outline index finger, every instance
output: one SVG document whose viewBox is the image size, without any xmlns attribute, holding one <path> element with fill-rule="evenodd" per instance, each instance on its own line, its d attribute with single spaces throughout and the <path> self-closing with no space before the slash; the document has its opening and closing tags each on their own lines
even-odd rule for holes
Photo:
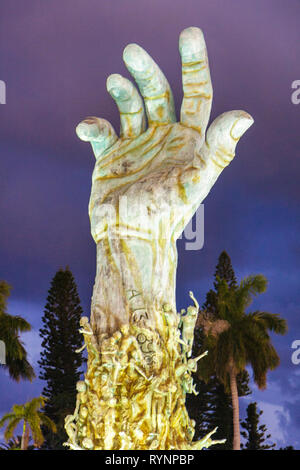
<svg viewBox="0 0 300 470">
<path fill-rule="evenodd" d="M 143 96 L 149 125 L 154 124 L 167 124 L 176 121 L 174 103 L 172 92 L 169 84 L 164 74 L 147 52 L 141 47 L 136 44 L 130 44 L 124 49 L 123 57 L 125 64 L 137 83 L 142 96 Z"/>
</svg>

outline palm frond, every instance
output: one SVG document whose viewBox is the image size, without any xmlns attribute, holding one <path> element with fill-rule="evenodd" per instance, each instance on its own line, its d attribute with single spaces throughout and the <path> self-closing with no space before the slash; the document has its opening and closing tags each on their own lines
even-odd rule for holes
<svg viewBox="0 0 300 470">
<path fill-rule="evenodd" d="M 31 326 L 25 319 L 20 316 L 16 316 L 10 315 L 7 313 L 2 313 L 0 317 L 0 331 L 6 331 L 4 330 L 10 331 L 15 333 L 19 331 L 22 332 L 26 332 L 31 330 Z"/>
<path fill-rule="evenodd" d="M 36 414 L 31 416 L 28 420 L 28 424 L 30 427 L 33 440 L 36 446 L 39 447 L 43 444 L 44 440 L 44 438 L 43 434 L 41 430 L 39 417 Z"/>
<path fill-rule="evenodd" d="M 11 419 L 8 424 L 5 431 L 4 436 L 7 442 L 8 441 L 13 437 L 13 434 L 15 429 L 19 423 L 20 423 L 21 419 L 17 417 L 15 417 Z"/>
<path fill-rule="evenodd" d="M 7 298 L 10 296 L 11 287 L 6 281 L 2 280 L 0 280 L 0 315 L 6 311 Z"/>
<path fill-rule="evenodd" d="M 0 428 L 1 428 L 5 425 L 6 421 L 10 420 L 15 417 L 15 414 L 13 412 L 9 412 L 4 415 L 3 416 L 0 420 Z"/>
<path fill-rule="evenodd" d="M 39 409 L 44 407 L 45 403 L 45 398 L 42 396 L 41 396 L 33 398 L 30 402 L 27 403 L 27 412 L 28 414 L 32 414 L 36 413 Z"/>
<path fill-rule="evenodd" d="M 18 382 L 20 381 L 20 379 L 32 381 L 35 377 L 35 373 L 34 370 L 26 358 L 22 358 L 24 359 L 10 359 L 10 360 L 7 366 L 10 375 L 12 379 Z"/>
<path fill-rule="evenodd" d="M 57 432 L 57 429 L 55 423 L 47 416 L 43 413 L 42 412 L 38 412 L 38 414 L 40 418 L 40 420 L 43 426 L 45 426 L 53 432 Z"/>
<path fill-rule="evenodd" d="M 267 312 L 261 311 L 257 311 L 252 314 L 254 318 L 258 321 L 263 322 L 265 328 L 278 334 L 284 335 L 287 331 L 288 330 L 287 323 L 285 319 L 281 318 L 279 314 L 274 314 Z"/>
<path fill-rule="evenodd" d="M 236 291 L 236 300 L 237 304 L 240 309 L 244 310 L 250 305 L 252 301 L 252 297 L 257 295 L 266 291 L 268 282 L 264 275 L 259 274 L 257 275 L 252 275 L 248 276 L 242 280 L 239 286 Z"/>
</svg>

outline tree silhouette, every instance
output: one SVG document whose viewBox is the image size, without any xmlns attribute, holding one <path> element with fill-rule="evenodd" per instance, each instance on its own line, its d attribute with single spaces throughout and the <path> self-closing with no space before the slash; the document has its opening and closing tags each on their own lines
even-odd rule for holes
<svg viewBox="0 0 300 470">
<path fill-rule="evenodd" d="M 242 446 L 244 448 L 248 450 L 264 450 L 273 449 L 277 444 L 269 444 L 265 442 L 271 438 L 271 434 L 266 435 L 267 429 L 265 424 L 259 424 L 260 418 L 264 411 L 259 411 L 257 408 L 257 403 L 253 402 L 248 405 L 247 410 L 247 416 L 245 420 L 241 423 L 241 427 L 246 431 L 242 431 L 241 434 L 246 440 L 247 438 L 246 444 Z"/>
<path fill-rule="evenodd" d="M 53 278 L 48 295 L 43 317 L 43 326 L 40 330 L 43 351 L 39 363 L 41 367 L 40 378 L 46 381 L 46 385 L 43 389 L 43 394 L 47 399 L 45 406 L 45 413 L 55 422 L 57 429 L 57 434 L 50 433 L 45 430 L 45 442 L 43 447 L 50 449 L 64 449 L 63 444 L 67 439 L 64 427 L 65 416 L 72 413 L 75 407 L 76 399 L 76 384 L 82 374 L 81 367 L 85 361 L 84 354 L 75 352 L 83 345 L 83 338 L 79 331 L 79 323 L 82 311 L 75 281 L 69 267 L 58 271 Z"/>
<path fill-rule="evenodd" d="M 41 424 L 54 432 L 56 431 L 56 427 L 52 420 L 39 410 L 45 406 L 45 398 L 41 396 L 33 399 L 29 402 L 23 405 L 13 405 L 12 411 L 3 416 L 0 421 L 0 428 L 4 426 L 7 421 L 7 426 L 4 435 L 5 439 L 9 442 L 12 439 L 14 431 L 20 422 L 23 422 L 23 431 L 21 441 L 21 450 L 28 450 L 28 446 L 31 434 L 35 447 L 39 447 L 43 444 L 44 440 L 41 428 Z"/>
</svg>

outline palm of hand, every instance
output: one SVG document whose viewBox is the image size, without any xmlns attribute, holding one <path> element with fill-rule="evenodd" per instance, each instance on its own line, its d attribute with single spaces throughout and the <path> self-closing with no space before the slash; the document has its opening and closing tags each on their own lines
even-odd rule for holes
<svg viewBox="0 0 300 470">
<path fill-rule="evenodd" d="M 233 111 L 222 114 L 214 121 L 206 132 L 212 101 L 212 91 L 205 42 L 201 30 L 197 28 L 188 28 L 181 33 L 179 43 L 182 65 L 183 88 L 184 94 L 181 110 L 180 123 L 176 123 L 172 92 L 164 75 L 148 54 L 134 43 L 124 49 L 124 62 L 137 83 L 144 100 L 149 127 L 145 131 L 145 118 L 142 100 L 132 82 L 119 75 L 111 75 L 107 81 L 107 88 L 119 108 L 121 120 L 121 136 L 119 140 L 111 125 L 103 119 L 89 118 L 78 125 L 77 134 L 82 140 L 90 141 L 96 158 L 90 202 L 90 213 L 92 234 L 96 242 L 115 231 L 122 237 L 124 230 L 143 231 L 159 237 L 178 237 L 186 224 L 208 193 L 225 166 L 233 159 L 236 145 L 239 139 L 253 122 L 252 118 L 244 111 Z M 161 220 L 168 221 L 161 227 Z"/>
</svg>

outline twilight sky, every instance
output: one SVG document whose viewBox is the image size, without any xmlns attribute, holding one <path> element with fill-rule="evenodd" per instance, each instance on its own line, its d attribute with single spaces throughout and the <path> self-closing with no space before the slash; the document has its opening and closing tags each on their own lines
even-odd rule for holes
<svg viewBox="0 0 300 470">
<path fill-rule="evenodd" d="M 182 97 L 180 59 L 178 51 L 178 35 L 187 26 L 200 26 L 204 32 L 207 44 L 214 91 L 212 118 L 229 109 L 245 109 L 254 117 L 255 123 L 238 144 L 236 158 L 221 176 L 205 201 L 205 244 L 200 251 L 186 251 L 184 239 L 178 242 L 179 258 L 177 282 L 178 310 L 189 303 L 188 292 L 191 288 L 201 304 L 213 281 L 213 274 L 219 253 L 224 249 L 228 251 L 239 279 L 248 274 L 263 273 L 269 280 L 269 290 L 255 301 L 253 308 L 278 313 L 288 319 L 289 331 L 286 336 L 273 339 L 281 358 L 281 367 L 269 374 L 267 391 L 260 392 L 254 385 L 252 397 L 240 400 L 243 413 L 249 399 L 258 401 L 264 412 L 262 419 L 278 446 L 292 444 L 300 450 L 300 367 L 291 363 L 292 342 L 300 337 L 300 283 L 299 201 L 300 144 L 299 128 L 300 106 L 291 103 L 292 82 L 300 79 L 300 0 L 294 0 L 93 0 L 11 0 L 0 4 L 0 80 L 5 81 L 7 89 L 6 104 L 0 106 L 0 278 L 7 280 L 13 287 L 9 308 L 10 313 L 23 315 L 33 325 L 33 331 L 23 336 L 36 370 L 40 349 L 38 331 L 51 278 L 60 267 L 69 265 L 76 279 L 84 310 L 88 314 L 95 271 L 95 246 L 90 234 L 87 210 L 94 159 L 89 145 L 79 141 L 75 134 L 75 125 L 86 116 L 93 115 L 107 118 L 118 131 L 119 119 L 116 105 L 106 91 L 105 83 L 108 74 L 117 73 L 130 77 L 122 61 L 122 51 L 129 42 L 136 42 L 146 49 L 163 70 L 172 87 L 178 114 Z M 0 417 L 15 403 L 22 403 L 40 394 L 42 385 L 37 378 L 32 384 L 12 382 L 4 371 L 0 369 Z"/>
</svg>

